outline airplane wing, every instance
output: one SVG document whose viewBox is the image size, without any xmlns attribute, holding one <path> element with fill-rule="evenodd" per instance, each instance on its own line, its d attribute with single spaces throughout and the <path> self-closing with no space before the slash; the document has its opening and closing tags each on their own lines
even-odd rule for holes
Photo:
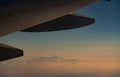
<svg viewBox="0 0 120 77">
<path fill-rule="evenodd" d="M 0 37 L 4 36 L 17 31 L 32 32 L 43 32 L 63 30 L 77 28 L 82 27 L 93 23 L 96 21 L 92 18 L 91 18 L 79 15 L 73 14 L 72 13 L 77 10 L 82 8 L 99 0 L 0 0 Z M 7 51 L 13 51 L 14 53 L 14 49 L 13 48 L 10 50 L 2 45 L 0 47 L 0 55 L 2 51 L 3 52 L 6 52 L 6 57 L 7 55 Z M 5 48 L 7 49 L 5 50 L 4 50 Z M 4 49 L 2 48 L 4 47 Z M 17 51 L 19 51 L 18 49 Z M 0 56 L 1 58 L 1 54 Z M 9 48 L 10 49 L 11 47 Z M 15 50 L 16 52 L 16 49 Z"/>
<path fill-rule="evenodd" d="M 0 61 L 8 60 L 9 59 L 18 57 L 23 56 L 23 51 L 19 49 L 6 45 L 2 44 L 0 44 Z"/>
<path fill-rule="evenodd" d="M 98 0 L 2 0 L 0 3 L 0 10 L 1 8 L 0 13 L 0 37 L 14 32 L 29 28 L 30 27 L 43 23 L 47 22 L 54 19 L 61 17 L 73 12 L 90 4 Z"/>
<path fill-rule="evenodd" d="M 76 14 L 70 14 L 63 16 L 53 20 L 40 24 L 37 25 L 23 30 L 20 31 L 23 32 L 44 32 L 57 31 L 71 29 L 83 27 L 91 24 L 95 22 L 96 21 L 92 18 L 87 17 Z"/>
</svg>

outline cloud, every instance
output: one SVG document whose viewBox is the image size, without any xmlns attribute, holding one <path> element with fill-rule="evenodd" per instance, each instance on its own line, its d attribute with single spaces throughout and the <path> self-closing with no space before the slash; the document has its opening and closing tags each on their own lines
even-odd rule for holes
<svg viewBox="0 0 120 77">
<path fill-rule="evenodd" d="M 45 57 L 41 57 L 35 58 L 32 60 L 35 62 L 70 62 L 74 63 L 79 62 L 90 62 L 90 60 L 81 60 L 73 58 L 68 58 L 56 56 L 49 56 L 47 57 L 43 56 Z"/>
<path fill-rule="evenodd" d="M 56 56 L 51 56 L 49 57 L 44 57 L 34 58 L 33 60 L 37 62 L 56 62 L 60 60 L 60 58 Z"/>
<path fill-rule="evenodd" d="M 106 70 L 106 72 L 102 72 L 92 71 L 91 70 L 86 72 L 79 72 L 79 69 L 76 73 L 76 71 L 71 72 L 73 71 L 69 72 L 69 69 L 64 70 L 66 71 L 61 71 L 61 69 L 59 69 L 58 71 L 54 70 L 56 71 L 52 71 L 52 68 L 56 68 L 51 66 L 50 65 L 51 69 L 46 69 L 48 68 L 43 69 L 43 67 L 41 70 L 42 64 L 37 66 L 40 68 L 34 68 L 32 67 L 31 69 L 31 66 L 34 66 L 29 64 L 30 63 L 35 63 L 35 64 L 39 63 L 43 63 L 44 66 L 44 62 L 69 62 L 73 63 L 80 62 L 91 62 L 88 60 L 81 60 L 78 58 L 79 59 L 74 58 L 70 58 L 55 56 L 41 56 L 43 57 L 32 58 L 26 61 L 24 60 L 13 60 L 2 63 L 0 63 L 1 64 L 0 67 L 1 67 L 0 69 L 1 73 L 0 71 L 0 77 L 120 77 L 120 73 L 118 69 L 118 71 L 113 71 L 108 73 Z M 28 63 L 27 66 L 22 64 L 27 63 Z M 8 63 L 7 66 L 3 64 Z M 48 66 L 47 64 L 46 68 Z M 13 66 L 10 65 L 12 64 Z M 81 68 L 80 70 L 82 70 Z M 2 65 L 4 66 L 1 66 Z M 1 69 L 2 68 L 4 69 Z"/>
<path fill-rule="evenodd" d="M 33 58 L 26 59 L 22 58 L 18 59 L 14 59 L 6 61 L 0 63 L 0 67 L 2 67 L 14 65 L 14 66 L 17 65 L 15 66 L 20 65 L 21 66 L 25 64 L 30 64 L 37 63 L 41 63 L 50 62 L 48 63 L 52 62 L 50 63 L 55 62 L 57 62 L 55 63 L 60 62 L 62 63 L 63 62 L 73 63 L 74 64 L 78 62 L 93 62 L 89 60 L 83 60 L 75 58 L 67 58 L 69 57 L 65 58 L 67 57 L 52 56 L 39 56 L 41 57 Z"/>
</svg>

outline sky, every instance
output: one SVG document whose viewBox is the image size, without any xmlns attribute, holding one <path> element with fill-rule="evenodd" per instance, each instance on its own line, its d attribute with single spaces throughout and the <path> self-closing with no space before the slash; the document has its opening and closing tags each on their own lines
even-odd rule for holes
<svg viewBox="0 0 120 77">
<path fill-rule="evenodd" d="M 119 6 L 120 0 L 112 0 L 112 2 L 108 3 L 110 2 L 99 1 L 95 3 L 77 11 L 75 12 L 77 13 L 86 16 L 94 18 L 96 21 L 95 23 L 88 26 L 76 29 L 61 31 L 52 32 L 34 33 L 17 32 L 0 38 L 0 42 L 9 45 L 19 48 L 24 50 L 24 56 L 20 58 L 18 58 L 0 63 L 0 77 L 27 77 L 25 76 L 34 77 L 85 77 L 119 77 L 120 75 L 120 59 L 119 61 L 120 55 L 120 40 L 119 42 L 120 37 L 119 32 L 120 34 L 120 21 L 119 23 L 120 17 L 120 4 Z M 12 71 L 8 71 L 9 68 Z"/>
</svg>

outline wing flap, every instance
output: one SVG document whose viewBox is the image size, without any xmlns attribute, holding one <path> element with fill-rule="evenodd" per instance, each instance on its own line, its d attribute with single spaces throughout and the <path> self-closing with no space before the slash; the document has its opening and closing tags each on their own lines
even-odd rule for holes
<svg viewBox="0 0 120 77">
<path fill-rule="evenodd" d="M 0 44 L 0 61 L 2 61 L 14 58 L 18 57 L 23 56 L 23 51 L 19 49 L 6 45 L 2 44 Z"/>
<path fill-rule="evenodd" d="M 76 14 L 69 14 L 64 16 L 63 16 L 59 18 L 55 19 L 51 21 L 49 21 L 45 23 L 40 24 L 27 29 L 22 30 L 22 32 L 41 32 L 56 31 L 65 30 L 78 28 L 86 26 L 91 24 L 95 22 L 96 21 L 92 18 L 87 17 L 78 15 Z"/>
</svg>

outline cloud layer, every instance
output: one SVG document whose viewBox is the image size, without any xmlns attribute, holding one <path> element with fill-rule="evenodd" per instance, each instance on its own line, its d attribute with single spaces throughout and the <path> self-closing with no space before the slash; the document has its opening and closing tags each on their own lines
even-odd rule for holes
<svg viewBox="0 0 120 77">
<path fill-rule="evenodd" d="M 91 67 L 89 64 L 89 63 L 92 63 L 92 61 L 88 60 L 82 60 L 78 58 L 73 58 L 54 56 L 41 56 L 43 57 L 31 58 L 27 60 L 22 59 L 22 58 L 20 59 L 7 61 L 5 62 L 1 62 L 0 65 L 0 77 L 120 77 L 120 73 L 118 69 L 118 71 L 105 71 L 104 69 L 102 70 L 92 70 L 95 68 L 99 67 L 98 65 L 97 67 L 95 66 Z M 77 64 L 72 64 L 72 63 L 76 63 Z M 87 64 L 89 65 L 84 65 L 85 64 Z M 90 66 L 91 68 L 87 67 Z M 81 68 L 84 67 L 83 69 Z M 83 64 L 82 66 L 82 62 Z M 94 63 L 93 64 L 94 66 Z"/>
<path fill-rule="evenodd" d="M 56 56 L 40 56 L 42 57 L 32 58 L 31 58 L 27 60 L 21 59 L 23 58 L 16 60 L 12 59 L 14 60 L 10 60 L 2 63 L 0 63 L 5 65 L 8 64 L 20 64 L 33 63 L 39 63 L 52 62 L 50 63 L 55 62 L 70 62 L 68 63 L 72 62 L 70 63 L 84 62 L 93 62 L 90 60 L 81 59 L 73 58 L 69 58 Z"/>
<path fill-rule="evenodd" d="M 56 56 L 49 56 L 47 57 L 43 56 L 45 57 L 41 57 L 35 58 L 32 60 L 35 62 L 88 62 L 88 60 L 81 60 L 72 58 L 68 58 Z"/>
</svg>

